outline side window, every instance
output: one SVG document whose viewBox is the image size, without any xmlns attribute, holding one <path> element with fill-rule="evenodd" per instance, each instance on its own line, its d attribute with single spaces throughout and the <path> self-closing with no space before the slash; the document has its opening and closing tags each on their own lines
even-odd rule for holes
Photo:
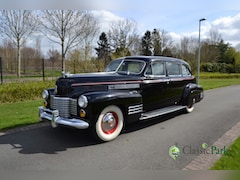
<svg viewBox="0 0 240 180">
<path fill-rule="evenodd" d="M 191 76 L 191 72 L 189 70 L 185 65 L 181 65 L 182 71 L 182 75 L 185 76 Z"/>
<path fill-rule="evenodd" d="M 166 63 L 167 67 L 168 75 L 171 76 L 181 76 L 181 74 L 179 64 L 172 62 L 168 62 Z"/>
<path fill-rule="evenodd" d="M 152 62 L 150 66 L 148 68 L 146 72 L 146 75 L 163 76 L 165 76 L 165 71 L 164 64 L 161 62 Z"/>
</svg>

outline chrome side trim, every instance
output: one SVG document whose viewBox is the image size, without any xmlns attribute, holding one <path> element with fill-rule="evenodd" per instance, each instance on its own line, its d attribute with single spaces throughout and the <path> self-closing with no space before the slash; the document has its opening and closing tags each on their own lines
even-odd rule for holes
<svg viewBox="0 0 240 180">
<path fill-rule="evenodd" d="M 110 90 L 119 89 L 133 89 L 140 88 L 140 85 L 138 84 L 118 84 L 116 85 L 108 85 L 108 89 Z"/>
<path fill-rule="evenodd" d="M 89 123 L 86 122 L 80 119 L 72 118 L 64 118 L 59 116 L 59 111 L 57 110 L 53 110 L 47 109 L 43 107 L 39 107 L 39 119 L 40 121 L 47 120 L 52 121 L 52 124 L 55 128 L 58 124 L 73 127 L 79 129 L 87 129 L 89 127 Z"/>
<path fill-rule="evenodd" d="M 128 109 L 128 115 L 136 114 L 137 113 L 141 113 L 143 110 L 143 104 L 138 104 L 140 105 L 129 106 Z"/>
<path fill-rule="evenodd" d="M 171 106 L 155 110 L 149 112 L 143 113 L 141 118 L 139 119 L 141 120 L 145 120 L 151 118 L 152 118 L 163 115 L 170 113 L 174 113 L 173 112 L 181 110 L 186 108 L 186 106 L 174 105 L 172 106 Z"/>
</svg>

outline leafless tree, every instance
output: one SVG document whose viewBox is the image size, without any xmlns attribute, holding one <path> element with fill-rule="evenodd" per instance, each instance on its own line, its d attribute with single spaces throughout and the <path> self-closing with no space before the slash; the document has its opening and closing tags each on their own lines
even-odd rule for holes
<svg viewBox="0 0 240 180">
<path fill-rule="evenodd" d="M 198 43 L 197 39 L 190 37 L 184 37 L 181 39 L 180 46 L 180 58 L 185 60 L 189 63 L 193 70 L 194 71 L 196 70 L 197 66 L 197 52 L 196 54 L 198 47 Z"/>
<path fill-rule="evenodd" d="M 0 32 L 9 38 L 17 47 L 17 65 L 18 63 L 17 74 L 20 79 L 21 73 L 21 47 L 30 35 L 36 31 L 39 24 L 36 14 L 32 13 L 34 12 L 30 10 L 1 10 L 0 13 Z"/>
<path fill-rule="evenodd" d="M 92 31 L 96 31 L 96 22 L 89 12 L 85 11 L 65 10 L 47 10 L 43 11 L 43 17 L 42 24 L 44 28 L 46 36 L 53 42 L 60 45 L 61 46 L 62 60 L 62 71 L 65 71 L 65 57 L 68 51 L 73 48 L 77 46 L 81 43 L 81 40 L 85 40 L 87 36 L 88 37 L 94 32 Z"/>
<path fill-rule="evenodd" d="M 210 38 L 209 42 L 210 41 L 209 43 L 212 45 L 215 45 L 221 41 L 222 37 L 218 30 L 219 29 L 213 28 L 211 28 L 209 34 Z"/>
<path fill-rule="evenodd" d="M 137 30 L 137 24 L 134 20 L 128 19 L 123 19 L 125 20 L 120 20 L 114 23 L 112 23 L 111 28 L 108 34 L 113 51 L 115 51 L 119 50 L 123 51 L 122 55 L 126 55 L 127 52 L 124 51 L 129 51 L 135 46 L 135 42 L 137 42 L 139 38 L 138 39 Z"/>
<path fill-rule="evenodd" d="M 15 72 L 16 68 L 16 60 L 15 62 L 16 56 L 16 52 L 13 42 L 8 39 L 10 38 L 5 38 L 1 41 L 3 41 L 0 51 L 1 56 L 2 56 L 4 64 L 3 62 L 3 64 L 5 68 L 5 71 L 8 72 Z"/>
</svg>

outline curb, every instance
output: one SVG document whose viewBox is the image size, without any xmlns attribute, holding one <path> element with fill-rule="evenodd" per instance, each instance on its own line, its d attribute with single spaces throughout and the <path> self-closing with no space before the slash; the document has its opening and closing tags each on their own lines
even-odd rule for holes
<svg viewBox="0 0 240 180">
<path fill-rule="evenodd" d="M 181 170 L 207 170 L 211 168 L 214 164 L 222 155 L 223 154 L 210 154 L 212 155 L 206 154 L 201 154 L 193 160 L 184 168 Z M 235 125 L 218 139 L 217 141 L 212 144 L 212 146 L 220 147 L 224 147 L 225 146 L 228 148 L 240 135 L 240 122 L 239 122 Z M 209 151 L 211 151 L 210 145 L 206 150 Z"/>
</svg>

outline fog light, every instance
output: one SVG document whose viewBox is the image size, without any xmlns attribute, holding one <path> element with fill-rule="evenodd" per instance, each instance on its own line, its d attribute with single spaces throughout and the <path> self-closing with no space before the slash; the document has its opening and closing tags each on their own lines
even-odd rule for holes
<svg viewBox="0 0 240 180">
<path fill-rule="evenodd" d="M 86 116 L 86 112 L 82 109 L 80 111 L 80 117 L 83 118 Z"/>
<path fill-rule="evenodd" d="M 45 101 L 44 100 L 43 105 L 46 109 L 48 103 L 46 102 L 48 101 Z"/>
</svg>

